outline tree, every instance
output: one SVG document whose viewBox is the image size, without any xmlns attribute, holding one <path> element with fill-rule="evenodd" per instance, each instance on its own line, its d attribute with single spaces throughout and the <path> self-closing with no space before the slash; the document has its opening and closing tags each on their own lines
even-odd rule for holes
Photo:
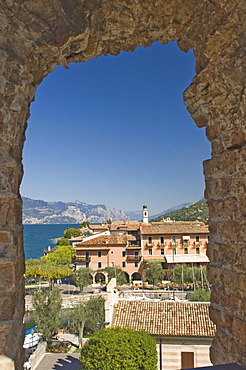
<svg viewBox="0 0 246 370">
<path fill-rule="evenodd" d="M 148 268 L 145 269 L 145 277 L 146 279 L 149 283 L 154 285 L 161 282 L 163 278 L 165 271 L 163 270 L 161 262 L 156 262 L 152 261 L 154 262 L 148 262 Z"/>
<path fill-rule="evenodd" d="M 84 231 L 82 235 L 85 237 L 87 237 L 91 235 L 91 232 L 89 230 L 85 230 L 87 231 Z"/>
<path fill-rule="evenodd" d="M 90 224 L 90 222 L 89 221 L 85 221 L 80 224 L 80 228 L 85 228 L 89 226 Z"/>
<path fill-rule="evenodd" d="M 194 274 L 196 282 L 207 282 L 207 268 L 208 267 L 200 265 L 202 266 L 198 267 L 194 267 L 193 270 L 194 268 Z"/>
<path fill-rule="evenodd" d="M 56 265 L 52 264 L 47 258 L 48 257 L 43 257 L 40 259 L 31 259 L 26 262 L 26 268 L 25 277 L 33 277 L 36 279 L 43 279 L 47 281 L 51 281 L 59 279 L 65 276 L 68 276 L 72 274 L 72 270 L 70 269 L 68 265 L 60 265 L 62 264 Z"/>
<path fill-rule="evenodd" d="M 200 288 L 198 289 L 197 289 L 192 293 L 189 295 L 188 296 L 188 300 L 194 302 L 208 302 L 210 301 L 210 297 L 211 293 L 212 292 L 204 290 Z"/>
<path fill-rule="evenodd" d="M 120 286 L 126 284 L 127 282 L 126 276 L 123 270 L 119 267 L 107 267 L 103 270 L 106 271 L 108 274 L 108 278 L 109 282 L 112 278 L 116 278 L 116 284 Z"/>
<path fill-rule="evenodd" d="M 68 228 L 63 232 L 64 238 L 70 239 L 75 237 L 79 237 L 81 234 L 79 229 L 73 228 Z"/>
<path fill-rule="evenodd" d="M 67 238 L 61 237 L 63 238 L 59 238 L 57 241 L 57 245 L 62 245 L 60 246 L 64 245 L 66 246 L 70 245 L 69 239 Z"/>
<path fill-rule="evenodd" d="M 152 370 L 157 369 L 157 353 L 155 340 L 147 333 L 143 331 L 135 331 L 130 329 L 118 328 L 111 328 L 101 329 L 90 338 L 84 345 L 81 351 L 82 370 Z"/>
<path fill-rule="evenodd" d="M 57 328 L 59 326 L 59 322 L 58 318 L 61 307 L 62 300 L 61 295 L 59 288 L 55 287 L 54 288 L 36 289 L 32 291 L 33 302 L 33 306 L 36 311 L 37 315 L 37 321 L 36 319 L 38 331 L 41 333 L 44 340 L 48 340 L 52 338 L 54 332 Z"/>
<path fill-rule="evenodd" d="M 67 319 L 69 322 L 71 327 L 78 333 L 79 343 L 79 347 L 82 348 L 82 342 L 83 334 L 84 330 L 88 331 L 97 332 L 100 328 L 104 327 L 105 317 L 105 311 L 104 307 L 105 299 L 101 296 L 96 297 L 91 297 L 88 301 L 84 302 L 80 302 L 79 304 L 75 304 L 72 309 L 69 310 L 67 314 Z"/>
<path fill-rule="evenodd" d="M 92 282 L 92 271 L 90 268 L 84 267 L 86 268 L 81 268 L 78 270 L 76 270 L 73 276 L 75 284 L 75 285 L 79 287 L 81 292 L 83 292 L 83 288 L 91 284 Z"/>
<path fill-rule="evenodd" d="M 85 309 L 85 330 L 95 332 L 104 327 L 105 319 L 105 299 L 101 296 L 100 295 L 96 297 L 92 297 L 86 302 Z"/>
<path fill-rule="evenodd" d="M 190 268 L 185 264 L 176 264 L 174 268 L 174 282 L 178 284 L 186 283 L 190 283 L 193 282 L 192 269 Z"/>
<path fill-rule="evenodd" d="M 53 265 L 66 264 L 70 264 L 72 259 L 73 256 L 74 258 L 75 252 L 76 251 L 72 250 L 72 246 L 68 245 L 57 245 L 54 252 L 48 254 L 48 256 L 46 256 L 47 260 L 51 262 Z"/>
</svg>

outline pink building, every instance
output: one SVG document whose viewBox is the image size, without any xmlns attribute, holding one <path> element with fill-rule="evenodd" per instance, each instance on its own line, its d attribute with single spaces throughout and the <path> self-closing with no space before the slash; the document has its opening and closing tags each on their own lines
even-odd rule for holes
<svg viewBox="0 0 246 370">
<path fill-rule="evenodd" d="M 76 252 L 76 256 L 74 262 L 77 269 L 83 267 L 89 267 L 98 273 L 94 275 L 96 280 L 105 281 L 105 275 L 102 270 L 106 267 L 119 267 L 124 270 L 128 281 L 135 280 L 142 280 L 142 273 L 145 263 L 151 260 L 162 260 L 166 267 L 172 267 L 177 263 L 184 263 L 190 266 L 195 266 L 206 265 L 209 261 L 206 254 L 206 250 L 209 234 L 208 226 L 200 222 L 179 222 L 171 221 L 155 222 L 149 223 L 147 218 L 148 216 L 146 205 L 143 211 L 143 222 L 131 221 L 122 221 L 112 222 L 102 227 L 94 226 L 89 227 L 95 232 L 92 236 L 86 238 L 81 242 L 76 243 L 74 248 Z"/>
</svg>

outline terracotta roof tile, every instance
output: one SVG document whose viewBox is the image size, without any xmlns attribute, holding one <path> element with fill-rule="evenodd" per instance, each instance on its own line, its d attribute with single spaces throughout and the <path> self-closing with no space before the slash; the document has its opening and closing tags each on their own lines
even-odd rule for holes
<svg viewBox="0 0 246 370">
<path fill-rule="evenodd" d="M 128 235 L 122 234 L 124 235 L 102 235 L 86 241 L 79 243 L 76 244 L 76 247 L 81 247 L 87 245 L 102 245 L 109 244 L 107 245 L 123 244 L 127 244 L 128 239 Z"/>
<path fill-rule="evenodd" d="M 147 301 L 119 301 L 115 308 L 113 327 L 120 327 L 131 328 L 135 330 L 145 330 L 151 335 L 174 336 L 199 337 L 213 337 L 215 334 L 215 326 L 209 318 L 209 303 L 201 302 L 197 303 L 189 302 L 190 303 L 179 302 L 159 301 L 161 302 Z"/>
<path fill-rule="evenodd" d="M 141 233 L 146 235 L 151 234 L 200 234 L 204 233 L 208 234 L 209 232 L 208 226 L 203 224 L 197 224 L 199 223 L 194 224 L 190 223 L 174 223 L 176 222 L 171 223 L 167 223 L 163 222 L 165 223 L 151 224 L 142 224 L 141 229 Z"/>
</svg>

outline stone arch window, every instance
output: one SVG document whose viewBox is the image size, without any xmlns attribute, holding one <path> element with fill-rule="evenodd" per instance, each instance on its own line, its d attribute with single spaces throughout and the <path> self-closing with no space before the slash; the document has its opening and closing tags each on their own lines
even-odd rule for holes
<svg viewBox="0 0 246 370">
<path fill-rule="evenodd" d="M 22 209 L 19 188 L 23 172 L 21 162 L 26 124 L 29 114 L 29 106 L 34 97 L 36 88 L 47 75 L 58 64 L 66 67 L 69 62 L 83 62 L 103 54 L 117 55 L 121 50 L 132 51 L 138 46 L 147 46 L 158 40 L 164 44 L 172 40 L 178 40 L 179 47 L 185 52 L 193 47 L 196 59 L 196 75 L 184 94 L 184 102 L 198 127 L 206 127 L 206 134 L 212 146 L 211 159 L 203 163 L 206 180 L 205 196 L 208 200 L 210 216 L 210 235 L 208 254 L 210 259 L 209 278 L 213 283 L 210 314 L 214 322 L 218 324 L 217 331 L 211 350 L 211 359 L 214 364 L 233 362 L 245 365 L 245 313 L 240 308 L 245 297 L 245 238 L 243 232 L 245 225 L 245 149 L 246 145 L 245 122 L 245 73 L 244 68 L 245 60 L 244 16 L 246 4 L 244 0 L 235 2 L 227 0 L 209 1 L 148 1 L 144 2 L 127 0 L 123 2 L 85 1 L 76 0 L 72 2 L 48 0 L 42 1 L 23 0 L 2 2 L 3 20 L 1 59 L 2 64 L 0 117 L 1 129 L 0 156 L 1 195 L 0 208 L 0 251 L 1 255 L 0 274 L 1 293 L 0 314 L 1 325 L 6 329 L 0 334 L 0 349 L 1 359 L 9 369 L 15 364 L 16 369 L 22 368 L 24 357 L 22 349 L 23 333 L 21 329 L 23 317 L 24 279 L 24 265 L 21 216 Z"/>
</svg>

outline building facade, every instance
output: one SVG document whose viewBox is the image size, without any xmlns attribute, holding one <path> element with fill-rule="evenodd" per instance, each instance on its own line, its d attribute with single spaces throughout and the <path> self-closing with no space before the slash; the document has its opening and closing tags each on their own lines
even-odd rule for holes
<svg viewBox="0 0 246 370">
<path fill-rule="evenodd" d="M 116 280 L 112 279 L 107 289 L 107 299 L 105 303 L 105 320 L 108 326 L 128 328 L 136 330 L 144 330 L 155 338 L 158 357 L 158 370 L 173 370 L 207 366 L 211 365 L 209 355 L 209 351 L 216 329 L 209 317 L 209 303 L 203 302 L 179 302 L 146 300 L 120 300 L 116 289 L 115 288 Z"/>
<path fill-rule="evenodd" d="M 83 267 L 90 267 L 92 270 L 100 272 L 99 279 L 96 275 L 96 280 L 105 280 L 105 275 L 102 271 L 107 267 L 119 267 L 125 272 L 128 282 L 133 281 L 142 281 L 143 270 L 149 262 L 159 260 L 166 268 L 170 268 L 179 263 L 184 263 L 191 267 L 194 266 L 206 265 L 209 261 L 206 252 L 209 235 L 208 226 L 200 222 L 177 222 L 173 221 L 153 222 L 148 222 L 148 212 L 145 205 L 143 209 L 144 222 L 130 221 L 114 221 L 100 227 L 92 225 L 90 227 L 92 235 L 86 238 L 82 241 L 72 241 L 76 255 L 73 261 L 75 265 L 76 269 Z"/>
</svg>

